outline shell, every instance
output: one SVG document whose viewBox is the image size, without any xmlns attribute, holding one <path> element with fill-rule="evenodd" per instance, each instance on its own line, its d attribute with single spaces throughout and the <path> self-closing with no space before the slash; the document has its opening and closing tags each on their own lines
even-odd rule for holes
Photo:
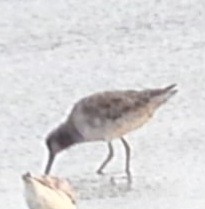
<svg viewBox="0 0 205 209">
<path fill-rule="evenodd" d="M 46 175 L 37 177 L 33 177 L 30 173 L 25 173 L 22 177 L 25 187 L 25 193 L 24 191 L 26 201 L 30 209 L 76 209 L 76 196 L 74 192 L 74 191 L 66 179 L 61 179 L 57 177 L 48 176 Z"/>
</svg>

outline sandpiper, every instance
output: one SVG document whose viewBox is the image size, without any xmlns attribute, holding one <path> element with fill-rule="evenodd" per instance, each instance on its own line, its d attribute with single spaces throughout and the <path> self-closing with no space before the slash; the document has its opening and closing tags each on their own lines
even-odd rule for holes
<svg viewBox="0 0 205 209">
<path fill-rule="evenodd" d="M 120 138 L 125 148 L 126 156 L 126 172 L 129 178 L 130 176 L 130 148 L 123 135 L 140 127 L 148 121 L 152 117 L 155 110 L 168 100 L 172 96 L 177 92 L 175 83 L 164 88 L 152 89 L 148 89 L 141 91 L 130 90 L 122 91 L 108 91 L 91 95 L 82 99 L 76 103 L 67 119 L 51 132 L 49 134 L 46 141 L 49 152 L 49 157 L 45 171 L 45 175 L 49 173 L 55 157 L 57 153 L 77 143 L 103 140 L 107 142 L 109 151 L 108 155 L 97 171 L 98 174 L 102 174 L 105 167 L 113 156 L 113 148 L 111 143 L 111 139 Z"/>
<path fill-rule="evenodd" d="M 22 177 L 25 187 L 25 196 L 27 204 L 30 209 L 76 209 L 76 202 L 75 194 L 73 190 L 67 180 L 63 179 L 60 179 L 56 177 L 46 176 L 33 177 L 30 173 L 25 173 Z"/>
</svg>

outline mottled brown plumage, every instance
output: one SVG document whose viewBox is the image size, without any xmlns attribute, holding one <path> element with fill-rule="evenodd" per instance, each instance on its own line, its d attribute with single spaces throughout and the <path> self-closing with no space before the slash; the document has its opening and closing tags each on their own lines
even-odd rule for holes
<svg viewBox="0 0 205 209">
<path fill-rule="evenodd" d="M 84 98 L 75 104 L 67 120 L 50 133 L 47 139 L 47 143 L 50 154 L 49 161 L 46 168 L 46 173 L 49 173 L 55 154 L 75 143 L 100 140 L 108 141 L 109 151 L 109 156 L 98 170 L 98 173 L 102 173 L 102 170 L 111 158 L 113 152 L 110 140 L 117 138 L 121 138 L 126 150 L 127 158 L 130 156 L 130 151 L 127 142 L 122 138 L 125 134 L 138 128 L 145 124 L 153 115 L 157 108 L 167 101 L 167 100 L 178 91 L 174 89 L 176 85 L 174 84 L 165 88 L 159 89 L 150 89 L 142 91 L 126 90 L 128 91 L 110 91 L 94 94 Z M 126 169 L 128 175 L 130 174 L 129 167 L 129 159 L 127 159 Z"/>
</svg>

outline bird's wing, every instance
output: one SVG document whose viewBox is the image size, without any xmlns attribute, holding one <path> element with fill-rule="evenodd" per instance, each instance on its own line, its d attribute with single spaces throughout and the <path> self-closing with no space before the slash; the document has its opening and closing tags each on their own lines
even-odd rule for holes
<svg viewBox="0 0 205 209">
<path fill-rule="evenodd" d="M 92 96 L 86 98 L 81 101 L 81 106 L 83 113 L 89 115 L 89 117 L 93 117 L 93 118 L 97 117 L 114 120 L 120 118 L 122 115 L 132 111 L 138 111 L 136 110 L 143 107 L 149 102 L 149 98 L 148 94 L 143 94 L 142 92 L 132 91 L 118 91 L 114 92 L 107 92 L 96 94 Z"/>
<path fill-rule="evenodd" d="M 173 89 L 176 85 L 172 85 L 162 89 L 149 89 L 141 91 L 117 91 L 98 93 L 85 98 L 79 101 L 74 107 L 68 119 L 70 124 L 73 124 L 73 127 L 85 138 L 90 140 L 96 138 L 111 138 L 118 137 L 134 129 L 143 125 L 153 114 L 155 110 L 169 98 L 177 92 Z"/>
</svg>

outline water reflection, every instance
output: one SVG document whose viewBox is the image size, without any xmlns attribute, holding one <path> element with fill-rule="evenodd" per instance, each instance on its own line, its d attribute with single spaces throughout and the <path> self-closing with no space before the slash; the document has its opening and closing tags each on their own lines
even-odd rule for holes
<svg viewBox="0 0 205 209">
<path fill-rule="evenodd" d="M 98 176 L 90 176 L 90 174 L 89 174 L 84 178 L 74 177 L 71 179 L 70 177 L 70 180 L 75 188 L 78 194 L 79 198 L 83 199 L 87 199 L 100 198 L 98 199 L 109 197 L 117 197 L 124 196 L 132 190 L 132 185 L 128 178 L 125 176 L 108 175 Z"/>
</svg>

